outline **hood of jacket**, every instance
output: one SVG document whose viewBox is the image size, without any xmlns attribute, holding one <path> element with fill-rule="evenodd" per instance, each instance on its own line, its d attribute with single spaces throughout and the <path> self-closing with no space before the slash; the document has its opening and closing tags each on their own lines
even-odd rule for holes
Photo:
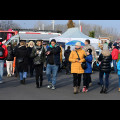
<svg viewBox="0 0 120 120">
<path fill-rule="evenodd" d="M 111 55 L 109 50 L 104 50 L 101 52 L 103 55 L 104 56 L 110 56 Z"/>
</svg>

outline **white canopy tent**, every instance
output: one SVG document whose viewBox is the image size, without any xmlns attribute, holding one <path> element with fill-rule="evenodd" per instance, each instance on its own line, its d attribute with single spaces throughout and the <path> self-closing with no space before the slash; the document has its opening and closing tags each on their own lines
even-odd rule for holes
<svg viewBox="0 0 120 120">
<path fill-rule="evenodd" d="M 81 32 L 79 28 L 69 28 L 67 31 L 60 36 L 58 37 L 50 38 L 50 42 L 52 39 L 56 39 L 57 42 L 60 42 L 67 43 L 74 40 L 78 40 L 82 42 L 85 42 L 86 39 L 89 39 L 91 41 L 91 45 L 95 47 L 95 49 L 99 49 L 98 45 L 99 43 L 99 39 L 93 38 L 86 35 Z"/>
</svg>

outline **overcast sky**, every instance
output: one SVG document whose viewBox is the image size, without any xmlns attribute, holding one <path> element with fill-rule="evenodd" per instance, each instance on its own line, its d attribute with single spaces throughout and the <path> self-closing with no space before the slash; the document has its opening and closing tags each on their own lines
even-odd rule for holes
<svg viewBox="0 0 120 120">
<path fill-rule="evenodd" d="M 93 24 L 100 25 L 104 28 L 107 28 L 105 27 L 109 28 L 108 27 L 112 28 L 110 27 L 117 29 L 117 30 L 120 34 L 120 20 L 81 20 L 81 22 L 83 22 L 87 24 Z M 22 28 L 32 28 L 38 20 L 12 20 L 15 22 L 20 24 Z M 55 20 L 55 24 L 67 24 L 68 20 Z M 51 24 L 51 20 L 41 20 L 49 24 Z M 78 20 L 74 20 L 75 23 L 78 23 Z"/>
</svg>

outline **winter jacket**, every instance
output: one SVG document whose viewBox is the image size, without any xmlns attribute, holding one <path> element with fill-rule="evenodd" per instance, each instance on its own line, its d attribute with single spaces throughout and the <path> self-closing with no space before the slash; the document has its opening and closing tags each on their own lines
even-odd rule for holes
<svg viewBox="0 0 120 120">
<path fill-rule="evenodd" d="M 31 53 L 30 57 L 34 59 L 33 60 L 34 65 L 39 65 L 44 63 L 45 61 L 45 50 L 43 46 L 37 46 L 32 49 L 32 53 Z M 39 53 L 41 54 L 37 54 L 37 51 L 41 52 Z"/>
<path fill-rule="evenodd" d="M 88 49 L 92 49 L 92 53 L 93 61 L 93 63 L 95 58 L 97 61 L 97 57 L 96 52 L 94 47 L 88 44 L 89 45 L 84 46 L 83 49 L 86 53 Z"/>
<path fill-rule="evenodd" d="M 100 71 L 110 73 L 111 71 L 111 67 L 112 57 L 109 51 L 110 50 L 103 50 L 100 55 L 98 59 L 98 61 L 102 62 L 101 63 L 99 67 L 100 67 Z"/>
<path fill-rule="evenodd" d="M 3 57 L 0 57 L 0 60 L 4 60 L 8 55 L 8 51 L 6 46 L 3 44 L 2 47 L 4 49 L 4 53 Z M 0 42 L 0 46 L 2 43 L 3 42 Z"/>
<path fill-rule="evenodd" d="M 75 73 L 80 74 L 84 73 L 84 69 L 82 68 L 81 63 L 77 62 L 76 63 L 76 59 L 78 59 L 78 56 L 75 50 L 74 52 L 73 50 L 70 55 L 69 60 L 71 63 L 71 73 Z M 84 56 L 86 56 L 86 54 L 84 50 L 80 49 L 78 50 L 77 51 L 78 53 L 80 58 L 80 62 L 85 62 L 85 60 Z"/>
<path fill-rule="evenodd" d="M 28 72 L 28 60 L 29 54 L 27 49 L 26 46 L 20 46 L 16 48 L 15 51 L 16 63 L 18 70 L 18 72 Z M 23 59 L 23 62 L 19 62 L 19 59 Z"/>
<path fill-rule="evenodd" d="M 61 48 L 57 45 L 55 45 L 55 47 L 50 46 L 47 51 L 47 52 L 50 51 L 50 53 L 51 54 L 47 55 L 47 64 L 55 65 L 53 64 L 58 65 L 60 65 L 60 54 Z"/>
<path fill-rule="evenodd" d="M 13 48 L 10 46 L 7 47 L 8 53 L 8 55 L 6 59 L 8 61 L 13 61 L 14 59 Z"/>
<path fill-rule="evenodd" d="M 86 57 L 85 58 L 87 66 L 87 69 L 85 69 L 85 73 L 92 73 L 92 65 L 91 67 L 92 63 L 92 55 L 90 55 Z"/>
<path fill-rule="evenodd" d="M 117 60 L 118 59 L 119 51 L 117 48 L 114 48 L 111 54 L 112 55 L 112 59 L 115 60 Z"/>
<path fill-rule="evenodd" d="M 120 76 L 120 59 L 117 64 L 118 75 Z"/>
<path fill-rule="evenodd" d="M 67 49 L 64 54 L 65 58 L 65 61 L 68 62 L 69 62 L 69 58 L 71 51 L 72 50 Z"/>
<path fill-rule="evenodd" d="M 31 58 L 31 54 L 34 47 L 27 47 L 29 56 L 28 59 L 29 59 L 28 64 L 30 64 L 28 65 L 33 64 L 33 58 Z"/>
</svg>

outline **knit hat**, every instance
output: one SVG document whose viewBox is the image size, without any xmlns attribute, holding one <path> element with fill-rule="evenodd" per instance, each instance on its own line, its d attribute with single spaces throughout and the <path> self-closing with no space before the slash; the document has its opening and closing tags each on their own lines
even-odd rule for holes
<svg viewBox="0 0 120 120">
<path fill-rule="evenodd" d="M 88 49 L 87 52 L 90 52 L 88 53 L 92 54 L 92 49 Z"/>
<path fill-rule="evenodd" d="M 81 43 L 79 42 L 78 42 L 74 45 L 77 46 L 81 47 Z"/>
<path fill-rule="evenodd" d="M 56 40 L 54 39 L 52 39 L 51 42 L 55 42 L 56 44 Z"/>
<path fill-rule="evenodd" d="M 117 43 L 114 43 L 113 46 L 117 47 Z"/>
</svg>

